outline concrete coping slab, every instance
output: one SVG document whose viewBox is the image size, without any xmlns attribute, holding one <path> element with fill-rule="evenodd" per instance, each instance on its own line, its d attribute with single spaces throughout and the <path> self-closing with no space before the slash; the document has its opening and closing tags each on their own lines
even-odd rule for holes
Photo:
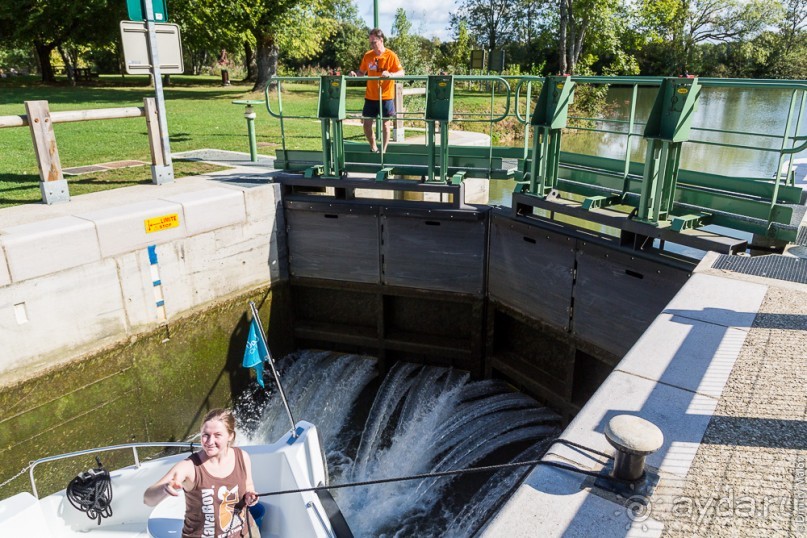
<svg viewBox="0 0 807 538">
<path fill-rule="evenodd" d="M 660 430 L 651 441 L 662 441 L 659 451 L 647 455 L 647 467 L 662 481 L 686 478 L 732 369 L 768 290 L 768 285 L 761 282 L 696 272 L 672 300 L 563 432 L 560 438 L 606 454 L 615 454 L 605 434 L 627 441 L 611 421 L 640 417 Z M 629 500 L 611 499 L 590 480 L 585 486 L 579 478 L 565 476 L 575 473 L 538 466 L 483 532 L 483 536 L 532 536 L 537 535 L 592 536 L 660 535 L 664 526 L 651 518 L 626 517 L 631 513 Z M 556 443 L 548 451 L 543 460 L 564 462 L 583 470 L 601 472 L 611 465 L 610 459 L 579 448 Z M 614 522 L 614 514 L 622 514 L 628 521 Z M 559 491 L 559 484 L 566 484 L 568 491 Z M 653 448 L 641 445 L 638 449 Z"/>
</svg>

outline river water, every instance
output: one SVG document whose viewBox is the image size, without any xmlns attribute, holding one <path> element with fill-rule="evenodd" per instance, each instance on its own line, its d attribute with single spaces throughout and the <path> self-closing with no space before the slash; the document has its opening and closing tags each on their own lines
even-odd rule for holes
<svg viewBox="0 0 807 538">
<path fill-rule="evenodd" d="M 778 151 L 782 146 L 782 140 L 791 104 L 792 91 L 783 89 L 703 88 L 692 122 L 691 142 L 684 143 L 680 168 L 737 177 L 773 178 L 780 164 Z M 568 130 L 563 133 L 561 150 L 570 152 L 623 159 L 628 145 L 628 137 L 623 134 Z M 615 87 L 608 90 L 606 118 L 625 121 L 621 124 L 598 122 L 595 128 L 628 133 L 632 88 Z M 644 163 L 646 145 L 641 136 L 655 98 L 656 89 L 639 89 L 636 101 L 636 111 L 633 132 L 639 136 L 631 137 L 630 160 Z M 508 181 L 491 181 L 489 204 L 509 206 L 513 183 Z M 807 151 L 803 151 L 794 157 L 796 184 L 807 186 Z M 807 133 L 807 113 L 798 116 L 800 104 L 797 99 L 788 135 Z M 736 147 L 707 145 L 702 142 L 729 144 Z M 755 133 L 750 135 L 738 132 Z"/>
<path fill-rule="evenodd" d="M 282 380 L 294 417 L 317 424 L 325 447 L 332 483 L 337 484 L 436 472 L 507 462 L 539 459 L 553 438 L 560 434 L 561 419 L 556 413 L 522 394 L 512 391 L 506 384 L 493 380 L 471 381 L 466 372 L 397 362 L 381 380 L 374 358 L 320 351 L 302 351 L 278 361 Z M 389 483 L 332 490 L 355 536 L 400 537 L 420 536 L 471 537 L 530 470 L 527 466 L 488 473 Z M 276 440 L 291 427 L 278 398 L 272 397 L 267 403 L 251 407 L 241 402 L 239 416 L 252 415 L 248 444 Z"/>
</svg>

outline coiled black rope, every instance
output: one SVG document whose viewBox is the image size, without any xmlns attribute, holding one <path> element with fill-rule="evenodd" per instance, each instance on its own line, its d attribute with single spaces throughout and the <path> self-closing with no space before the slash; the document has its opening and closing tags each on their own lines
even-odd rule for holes
<svg viewBox="0 0 807 538">
<path fill-rule="evenodd" d="M 112 513 L 111 503 L 112 497 L 111 479 L 108 471 L 103 466 L 100 459 L 96 457 L 98 467 L 78 474 L 69 484 L 66 490 L 66 495 L 70 503 L 78 510 L 86 513 L 90 519 L 97 519 L 98 525 L 102 524 L 100 519 L 110 517 Z"/>
<path fill-rule="evenodd" d="M 507 468 L 543 465 L 557 468 L 597 478 L 603 478 L 621 483 L 630 483 L 601 472 L 584 469 L 562 462 L 542 460 L 529 460 L 525 461 L 437 472 L 390 478 L 313 487 L 256 494 L 260 497 L 325 490 L 346 488 L 412 480 L 416 480 L 479 472 L 487 472 Z M 614 459 L 613 456 L 564 439 L 556 439 L 552 444 L 562 444 L 589 452 L 603 457 L 607 459 Z"/>
</svg>

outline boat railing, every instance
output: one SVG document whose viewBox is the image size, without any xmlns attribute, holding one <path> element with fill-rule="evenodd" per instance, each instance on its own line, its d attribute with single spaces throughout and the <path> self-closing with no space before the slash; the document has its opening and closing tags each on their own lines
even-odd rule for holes
<svg viewBox="0 0 807 538">
<path fill-rule="evenodd" d="M 307 509 L 312 510 L 317 519 L 326 535 L 330 538 L 336 538 L 335 534 L 332 531 L 331 527 L 326 522 L 326 518 L 320 512 L 316 503 L 309 501 L 305 505 Z"/>
<path fill-rule="evenodd" d="M 139 468 L 141 464 L 138 449 L 141 448 L 181 448 L 189 451 L 193 451 L 200 448 L 201 444 L 190 442 L 139 442 L 101 447 L 76 451 L 68 453 L 41 458 L 31 462 L 29 466 L 29 474 L 33 496 L 39 498 L 34 475 L 35 468 L 40 464 L 92 454 L 118 450 L 132 450 L 134 461 L 134 465 Z"/>
</svg>

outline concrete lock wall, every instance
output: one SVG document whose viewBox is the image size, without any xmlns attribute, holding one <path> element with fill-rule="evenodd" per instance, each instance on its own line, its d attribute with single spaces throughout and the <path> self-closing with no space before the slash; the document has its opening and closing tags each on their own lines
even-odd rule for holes
<svg viewBox="0 0 807 538">
<path fill-rule="evenodd" d="M 283 355 L 293 350 L 287 318 L 286 246 L 276 184 L 231 184 L 199 178 L 183 178 L 181 185 L 132 187 L 123 194 L 97 193 L 57 206 L 36 205 L 5 209 L 0 215 L 0 279 L 0 481 L 8 480 L 33 459 L 62 452 L 134 441 L 184 440 L 198 430 L 200 417 L 210 408 L 233 404 L 233 396 L 249 389 L 252 373 L 240 367 L 248 331 L 247 301 L 255 300 L 265 324 L 272 319 L 268 336 L 273 352 Z M 89 462 L 81 459 L 43 465 L 35 471 L 40 495 L 60 489 Z M 112 468 L 131 464 L 131 451 L 105 453 L 102 463 Z M 0 497 L 30 490 L 26 473 L 9 482 Z M 146 234 L 148 222 L 167 228 Z"/>
<path fill-rule="evenodd" d="M 131 203 L 120 205 L 120 197 L 106 208 L 74 202 L 57 206 L 25 206 L 30 212 L 52 209 L 53 217 L 26 222 L 26 215 L 17 208 L 4 209 L 0 226 L 0 324 L 0 384 L 4 384 L 145 331 L 149 331 L 182 314 L 223 297 L 285 278 L 285 243 L 277 228 L 282 227 L 278 186 L 269 184 L 248 186 L 209 181 L 195 181 L 192 189 L 148 186 L 136 187 L 131 192 Z M 140 189 L 150 189 L 146 196 Z"/>
</svg>

